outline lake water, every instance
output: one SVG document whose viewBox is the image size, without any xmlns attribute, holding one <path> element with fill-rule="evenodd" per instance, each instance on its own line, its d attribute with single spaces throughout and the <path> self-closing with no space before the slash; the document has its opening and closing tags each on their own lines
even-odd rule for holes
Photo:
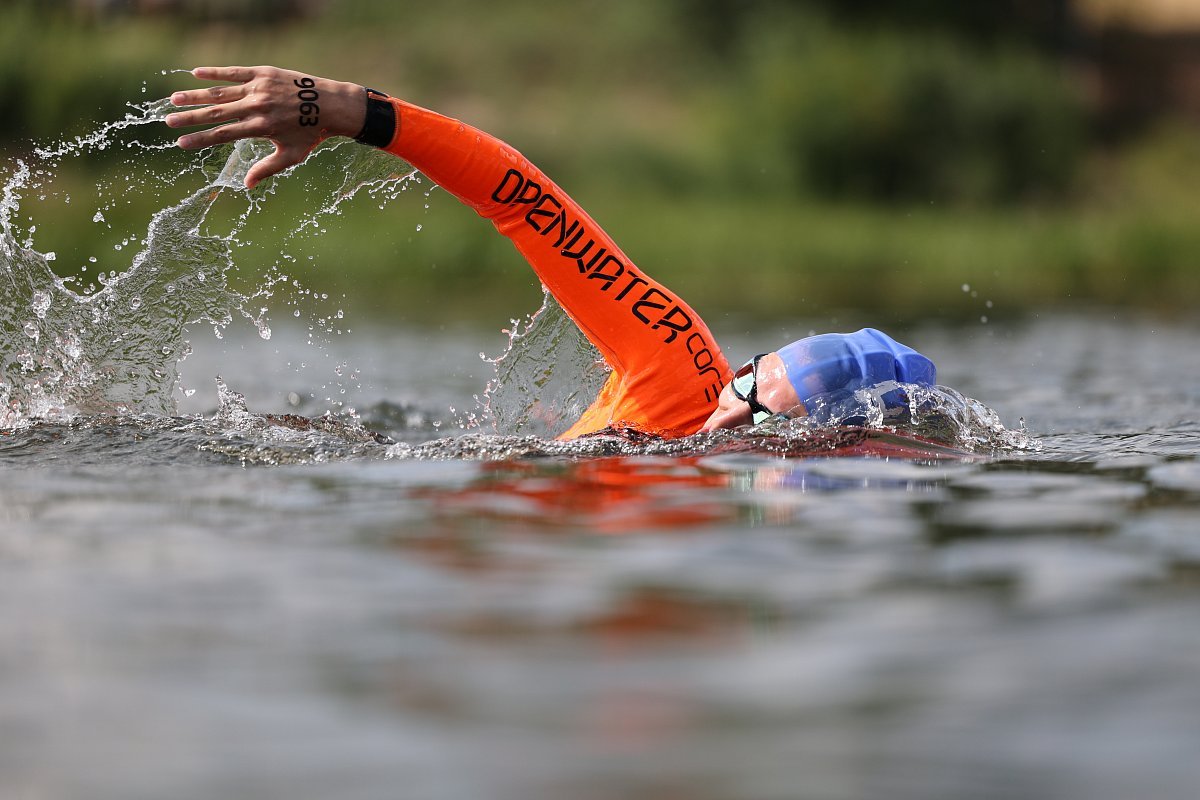
<svg viewBox="0 0 1200 800">
<path fill-rule="evenodd" d="M 565 448 L 542 436 L 490 434 L 477 400 L 494 371 L 478 354 L 506 349 L 500 334 L 370 327 L 310 344 L 308 327 L 249 318 L 208 331 L 225 297 L 194 277 L 226 256 L 210 248 L 197 264 L 156 261 L 158 278 L 135 265 L 86 300 L 46 284 L 45 264 L 9 241 L 7 274 L 15 280 L 0 324 L 9 392 L 0 464 L 0 795 L 24 800 L 177 798 L 814 798 L 1193 798 L 1200 779 L 1200 388 L 1199 325 L 1102 312 L 909 331 L 903 337 L 936 360 L 942 382 L 986 403 L 1010 431 L 989 430 L 977 412 L 953 443 L 972 455 L 837 456 L 818 431 L 786 429 L 660 444 L 608 437 Z M 762 351 L 808 331 L 747 330 L 712 321 L 732 357 Z M 193 279 L 177 307 L 162 285 Z M 361 418 L 310 418 L 331 407 Z"/>
</svg>

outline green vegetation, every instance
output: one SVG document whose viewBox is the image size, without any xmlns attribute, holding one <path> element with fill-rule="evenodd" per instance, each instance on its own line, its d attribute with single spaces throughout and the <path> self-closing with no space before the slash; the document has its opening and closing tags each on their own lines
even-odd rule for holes
<svg viewBox="0 0 1200 800">
<path fill-rule="evenodd" d="M 704 0 L 561 4 L 454 0 L 416 11 L 407 4 L 331 1 L 306 16 L 284 13 L 296 3 L 276 3 L 208 3 L 193 15 L 89 17 L 72 4 L 9 2 L 0 13 L 0 149 L 14 157 L 35 141 L 62 140 L 125 114 L 125 103 L 163 96 L 191 80 L 162 70 L 216 63 L 276 63 L 367 83 L 465 119 L 512 142 L 547 170 L 607 228 L 636 262 L 673 286 L 708 317 L 754 313 L 785 318 L 861 313 L 885 324 L 928 318 L 994 317 L 1067 304 L 1127 305 L 1179 313 L 1200 303 L 1200 231 L 1195 224 L 1200 151 L 1195 130 L 1167 121 L 1138 140 L 1099 147 L 1080 91 L 1060 65 L 1012 35 L 985 39 L 922 22 L 851 24 L 819 3 Z M 429 212 L 405 198 L 382 211 L 361 203 L 304 244 L 321 271 L 304 276 L 309 285 L 375 312 L 408 317 L 516 313 L 532 305 L 531 276 L 505 242 L 444 195 L 434 194 Z M 51 204 L 38 210 L 37 223 L 61 251 L 88 252 L 97 227 Z M 120 154 L 102 153 L 66 164 L 87 174 L 61 176 L 76 197 L 97 181 L 111 183 L 128 168 Z M 135 198 L 109 215 L 114 228 L 133 229 L 153 211 Z M 303 192 L 292 192 L 281 205 L 303 203 Z"/>
</svg>

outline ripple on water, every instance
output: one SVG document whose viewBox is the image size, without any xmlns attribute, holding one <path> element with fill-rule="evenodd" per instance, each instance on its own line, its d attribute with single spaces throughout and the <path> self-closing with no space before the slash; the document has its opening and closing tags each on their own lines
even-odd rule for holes
<svg viewBox="0 0 1200 800">
<path fill-rule="evenodd" d="M 1120 524 L 1133 505 L 1147 496 L 1147 487 L 1142 483 L 1084 474 L 1062 474 L 1045 472 L 984 469 L 949 481 L 950 487 L 961 494 L 957 502 L 941 507 L 935 516 L 938 525 L 948 532 L 963 534 L 979 531 L 992 533 L 1013 532 L 1032 534 L 1050 531 L 1104 531 Z"/>
<path fill-rule="evenodd" d="M 943 484 L 952 479 L 971 474 L 977 469 L 969 463 L 926 462 L 903 459 L 822 459 L 811 462 L 806 468 L 811 473 L 835 480 L 843 480 L 864 487 L 883 486 L 902 489 L 932 488 Z"/>
<path fill-rule="evenodd" d="M 1118 599 L 1133 584 L 1160 579 L 1166 572 L 1164 560 L 1152 553 L 1139 553 L 1077 539 L 1050 536 L 1038 538 L 1003 538 L 958 542 L 946 548 L 937 559 L 937 575 L 951 583 L 978 583 L 1003 582 L 1012 584 L 1017 598 L 1022 605 L 1043 610 L 1084 604 L 1102 599 Z"/>
<path fill-rule="evenodd" d="M 1134 519 L 1123 529 L 1120 535 L 1123 540 L 1158 554 L 1178 566 L 1187 565 L 1191 566 L 1200 565 L 1200 526 L 1197 522 L 1197 515 L 1193 509 L 1168 508 L 1153 510 Z"/>
<path fill-rule="evenodd" d="M 949 532 L 962 535 L 978 532 L 991 533 L 1016 532 L 1032 535 L 1053 531 L 1097 532 L 1107 530 L 1119 524 L 1120 516 L 1111 508 L 1080 502 L 1065 502 L 1040 498 L 965 500 L 943 509 L 936 516 L 937 523 Z"/>
<path fill-rule="evenodd" d="M 1167 463 L 1150 469 L 1148 475 L 1150 481 L 1155 488 L 1187 493 L 1192 494 L 1200 494 L 1200 461 L 1189 460 Z"/>
</svg>

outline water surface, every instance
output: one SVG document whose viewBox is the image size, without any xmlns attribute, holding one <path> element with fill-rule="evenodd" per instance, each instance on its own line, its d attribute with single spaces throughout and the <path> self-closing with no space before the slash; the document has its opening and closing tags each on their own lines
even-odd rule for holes
<svg viewBox="0 0 1200 800">
<path fill-rule="evenodd" d="M 1190 796 L 1198 775 L 1191 754 L 1200 740 L 1198 662 L 1200 475 L 1196 377 L 1179 374 L 1197 331 L 1123 319 L 1055 317 L 1027 325 L 923 333 L 948 379 L 991 399 L 1002 416 L 1019 410 L 1044 448 L 958 460 L 805 457 L 743 452 L 702 455 L 542 455 L 522 437 L 452 450 L 447 458 L 388 457 L 395 447 L 351 435 L 219 422 L 212 408 L 194 418 L 41 424 L 0 437 L 0 585 L 8 612 L 0 617 L 0 774 L 12 797 L 216 797 L 417 797 L 1065 797 Z M 440 340 L 445 373 L 407 381 L 431 351 L 422 333 L 373 331 L 353 340 L 350 359 L 373 367 L 362 400 L 395 440 L 439 440 L 480 365 L 469 336 Z M 261 373 L 253 335 L 216 356 L 227 379 L 271 413 L 286 413 L 291 386 Z M 1131 371 L 1123 376 L 1078 365 L 1098 348 Z"/>
</svg>

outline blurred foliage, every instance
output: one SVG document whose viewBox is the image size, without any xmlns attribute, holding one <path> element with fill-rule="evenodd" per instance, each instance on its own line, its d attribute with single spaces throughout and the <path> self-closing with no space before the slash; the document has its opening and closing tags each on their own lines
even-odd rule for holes
<svg viewBox="0 0 1200 800">
<path fill-rule="evenodd" d="M 760 28 L 746 31 L 740 98 L 744 112 L 730 134 L 732 147 L 750 130 L 760 133 L 752 156 L 790 174 L 793 191 L 829 197 L 892 201 L 900 199 L 971 203 L 1009 202 L 1044 195 L 1061 195 L 1070 188 L 1084 150 L 1084 108 L 1057 66 L 1027 51 L 1005 48 L 981 54 L 954 40 L 934 34 L 892 32 L 848 33 L 815 21 L 762 19 Z"/>
<path fill-rule="evenodd" d="M 160 71 L 174 59 L 170 40 L 157 35 L 158 26 L 138 23 L 96 27 L 83 24 L 65 9 L 42 8 L 32 3 L 18 3 L 4 7 L 0 21 L 0 106 L 7 112 L 0 115 L 0 135 L 10 147 L 22 145 L 25 139 L 43 139 L 78 134 L 95 127 L 96 121 L 123 116 L 125 102 L 143 99 L 136 95 L 142 82 L 153 79 L 155 92 L 161 92 L 166 82 Z"/>
<path fill-rule="evenodd" d="M 1005 314 L 1034 305 L 1083 301 L 1181 308 L 1200 299 L 1193 266 L 1200 251 L 1189 217 L 1196 150 L 1194 130 L 1167 125 L 1119 150 L 1100 150 L 1082 90 L 1060 60 L 1064 0 L 958 3 L 942 0 L 848 5 L 830 0 L 663 0 L 654 3 L 445 0 L 435 8 L 358 0 L 263 0 L 244 2 L 40 2 L 9 0 L 0 10 L 0 150 L 17 155 L 32 140 L 66 139 L 124 114 L 127 106 L 195 82 L 171 70 L 203 64 L 274 63 L 376 86 L 474 123 L 517 145 L 588 208 L 640 264 L 668 282 L 707 314 L 736 309 L 781 316 L 849 309 L 891 315 L 880 320 Z M 345 216 L 310 248 L 340 266 L 322 279 L 363 302 L 420 315 L 437 291 L 463 286 L 462 314 L 501 306 L 506 317 L 528 305 L 529 276 L 505 242 L 443 196 L 425 216 L 389 207 L 404 231 L 388 239 L 371 209 Z M 95 154 L 87 169 L 114 174 L 125 168 L 110 154 Z M 85 227 L 55 233 L 82 241 L 94 233 Z"/>
<path fill-rule="evenodd" d="M 1061 51 L 1074 34 L 1070 8 L 1072 0 L 990 0 L 986 2 L 962 2 L 958 0 L 907 0 L 900 4 L 892 0 L 856 0 L 852 4 L 839 0 L 806 0 L 804 4 L 818 6 L 828 12 L 841 25 L 856 28 L 885 26 L 904 31 L 937 31 L 978 44 L 1017 43 L 1045 51 Z"/>
</svg>

